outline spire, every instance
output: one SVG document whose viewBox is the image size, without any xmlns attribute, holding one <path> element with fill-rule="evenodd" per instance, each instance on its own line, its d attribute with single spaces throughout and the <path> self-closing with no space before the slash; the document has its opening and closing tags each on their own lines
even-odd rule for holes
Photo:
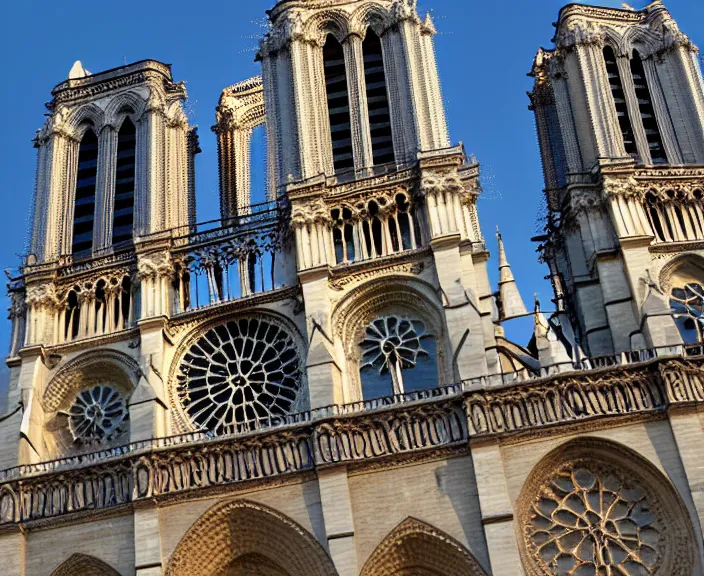
<svg viewBox="0 0 704 576">
<path fill-rule="evenodd" d="M 570 353 L 565 346 L 565 342 L 558 335 L 557 330 L 562 331 L 559 315 L 553 316 L 552 323 L 545 317 L 541 310 L 539 300 L 536 293 L 534 313 L 535 323 L 534 335 L 536 347 L 538 351 L 538 358 L 542 368 L 557 367 L 558 370 L 563 369 L 569 369 L 572 367 L 573 359 Z"/>
<path fill-rule="evenodd" d="M 528 313 L 517 286 L 509 264 L 507 259 L 504 245 L 501 234 L 497 225 L 497 237 L 499 253 L 499 296 L 501 304 L 500 322 L 502 321 L 525 315 Z"/>
</svg>

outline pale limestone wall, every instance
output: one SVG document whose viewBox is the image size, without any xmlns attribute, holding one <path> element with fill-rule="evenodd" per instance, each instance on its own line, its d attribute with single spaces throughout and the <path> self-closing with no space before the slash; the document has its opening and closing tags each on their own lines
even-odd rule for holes
<svg viewBox="0 0 704 576">
<path fill-rule="evenodd" d="M 323 522 L 317 481 L 305 481 L 279 487 L 266 487 L 255 490 L 243 490 L 220 497 L 182 503 L 165 507 L 159 510 L 159 520 L 162 556 L 165 563 L 188 530 L 206 511 L 218 503 L 232 498 L 241 499 L 259 503 L 279 511 L 299 524 L 314 536 L 321 544 L 325 543 L 325 527 Z"/>
<path fill-rule="evenodd" d="M 17 574 L 37 576 L 48 576 L 73 554 L 80 553 L 98 558 L 119 572 L 123 576 L 130 576 L 134 574 L 135 557 L 134 548 L 134 528 L 131 515 L 102 520 L 97 520 L 87 523 L 70 525 L 50 530 L 39 530 L 28 533 L 25 538 L 25 569 Z M 21 557 L 22 548 L 18 550 Z"/>
<path fill-rule="evenodd" d="M 475 485 L 472 460 L 469 456 L 412 465 L 378 471 L 368 471 L 351 474 L 349 480 L 353 511 L 357 554 L 360 568 L 386 536 L 406 518 L 412 517 L 436 527 L 465 545 L 483 566 L 487 566 L 486 546 L 479 511 L 479 502 Z"/>
</svg>

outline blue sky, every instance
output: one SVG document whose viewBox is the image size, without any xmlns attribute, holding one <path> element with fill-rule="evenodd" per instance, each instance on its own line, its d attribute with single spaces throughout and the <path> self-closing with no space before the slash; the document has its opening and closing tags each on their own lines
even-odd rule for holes
<svg viewBox="0 0 704 576">
<path fill-rule="evenodd" d="M 214 108 L 223 87 L 259 73 L 254 57 L 257 40 L 264 28 L 265 9 L 271 8 L 274 0 L 203 0 L 196 2 L 153 0 L 123 0 L 116 4 L 83 0 L 7 2 L 3 8 L 5 26 L 0 39 L 0 54 L 5 78 L 0 96 L 0 107 L 4 116 L 0 155 L 2 210 L 0 217 L 0 262 L 3 267 L 15 267 L 24 245 L 30 199 L 33 190 L 36 159 L 31 140 L 42 121 L 51 88 L 65 78 L 74 61 L 80 59 L 89 70 L 96 72 L 150 57 L 173 65 L 175 80 L 186 80 L 190 98 L 187 108 L 192 122 L 200 126 L 202 152 L 197 161 L 198 214 L 200 221 L 218 217 L 216 140 L 209 127 L 214 123 Z M 561 0 L 508 0 L 489 2 L 470 0 L 421 0 L 421 10 L 432 10 L 439 33 L 436 45 L 452 140 L 464 142 L 468 152 L 475 154 L 483 166 L 485 194 L 480 203 L 480 220 L 492 254 L 491 275 L 496 282 L 495 226 L 501 227 L 515 275 L 529 308 L 533 293 L 538 291 L 546 308 L 552 295 L 530 239 L 535 234 L 543 184 L 533 117 L 527 109 L 531 79 L 526 76 L 538 46 L 549 46 Z M 669 0 L 667 7 L 696 44 L 704 47 L 704 3 L 700 0 Z M 4 355 L 9 339 L 9 323 L 0 324 L 0 349 Z M 529 337 L 525 326 L 508 331 L 523 344 Z M 630 3 L 640 9 L 647 0 L 634 0 Z M 604 1 L 600 4 L 619 7 L 621 2 Z"/>
</svg>

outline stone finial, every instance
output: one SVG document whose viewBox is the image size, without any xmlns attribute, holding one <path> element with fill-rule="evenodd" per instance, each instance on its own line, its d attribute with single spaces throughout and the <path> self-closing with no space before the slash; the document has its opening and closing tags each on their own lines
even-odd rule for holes
<svg viewBox="0 0 704 576">
<path fill-rule="evenodd" d="M 89 75 L 88 71 L 84 68 L 80 60 L 77 60 L 73 65 L 69 73 L 68 78 L 70 80 L 78 79 L 83 78 Z"/>
<path fill-rule="evenodd" d="M 497 226 L 497 237 L 499 253 L 499 296 L 501 304 L 500 322 L 502 321 L 526 315 L 528 313 L 519 291 L 507 259 L 505 248 L 500 231 Z"/>
</svg>

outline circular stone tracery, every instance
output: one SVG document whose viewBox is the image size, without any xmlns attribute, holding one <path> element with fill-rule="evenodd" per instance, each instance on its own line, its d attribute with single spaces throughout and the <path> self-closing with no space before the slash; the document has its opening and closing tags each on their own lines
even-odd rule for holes
<svg viewBox="0 0 704 576">
<path fill-rule="evenodd" d="M 300 398 L 302 375 L 298 351 L 294 339 L 287 330 L 271 319 L 243 318 L 210 329 L 189 347 L 179 366 L 176 379 L 178 397 L 192 427 L 220 434 L 233 433 L 273 417 L 284 416 L 294 411 Z"/>
<path fill-rule="evenodd" d="M 373 367 L 381 373 L 393 371 L 395 367 L 404 368 L 412 368 L 417 365 L 419 356 L 428 355 L 427 351 L 423 349 L 422 341 L 430 337 L 422 321 L 403 318 L 395 316 L 387 316 L 373 321 L 366 327 L 362 344 L 362 367 Z"/>
<path fill-rule="evenodd" d="M 128 411 L 125 399 L 117 390 L 108 386 L 99 385 L 79 392 L 68 412 L 69 426 L 74 442 L 78 444 L 96 444 L 112 440 L 123 432 L 123 425 L 128 419 Z"/>
<path fill-rule="evenodd" d="M 666 544 L 663 525 L 655 511 L 659 507 L 642 487 L 593 462 L 580 462 L 575 465 L 566 465 L 546 482 L 533 506 L 526 532 L 529 551 L 541 568 L 540 574 L 560 576 L 636 576 L 656 574 L 662 565 Z"/>
</svg>

